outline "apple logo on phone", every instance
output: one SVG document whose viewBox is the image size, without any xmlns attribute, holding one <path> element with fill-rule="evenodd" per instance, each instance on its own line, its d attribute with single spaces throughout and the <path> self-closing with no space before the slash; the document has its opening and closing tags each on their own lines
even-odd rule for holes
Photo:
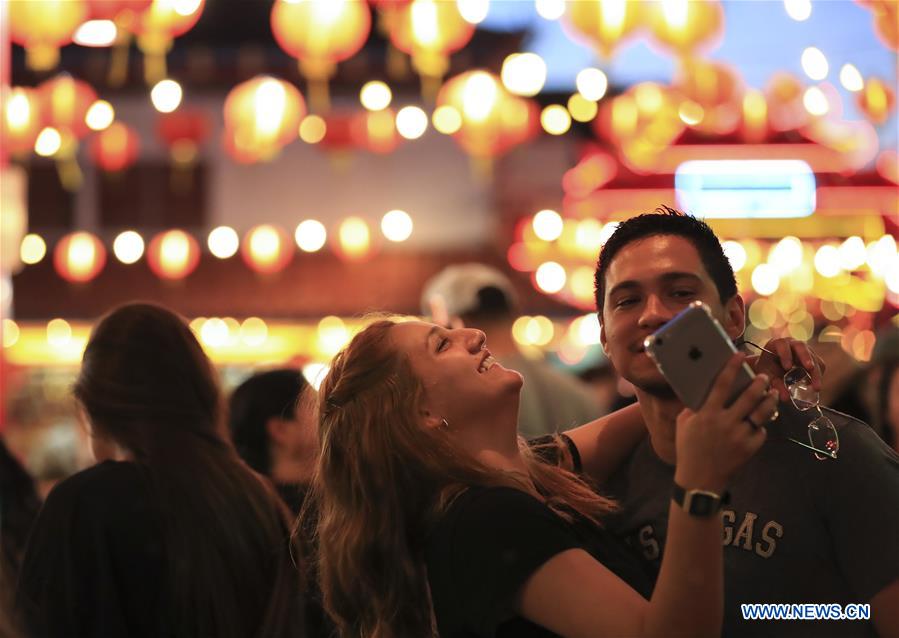
<svg viewBox="0 0 899 638">
<path fill-rule="evenodd" d="M 691 360 L 696 361 L 702 357 L 702 351 L 698 347 L 694 346 L 688 351 L 688 356 Z"/>
</svg>

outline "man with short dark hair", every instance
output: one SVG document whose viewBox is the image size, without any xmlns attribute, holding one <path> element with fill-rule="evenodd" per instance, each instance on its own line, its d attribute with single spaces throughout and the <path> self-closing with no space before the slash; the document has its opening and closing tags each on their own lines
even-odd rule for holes
<svg viewBox="0 0 899 638">
<path fill-rule="evenodd" d="M 731 267 L 714 232 L 705 223 L 669 208 L 623 221 L 601 250 L 595 275 L 596 295 L 603 347 L 618 372 L 636 387 L 639 409 L 649 434 L 605 485 L 606 491 L 620 500 L 621 510 L 608 525 L 641 554 L 649 568 L 657 570 L 664 547 L 669 503 L 672 498 L 692 515 L 722 515 L 725 523 L 725 636 L 795 636 L 800 635 L 899 636 L 899 457 L 876 437 L 866 424 L 821 406 L 821 416 L 831 420 L 839 439 L 810 434 L 810 423 L 819 415 L 817 406 L 781 401 L 776 421 L 752 425 L 768 429 L 767 442 L 729 487 L 729 503 L 724 494 L 702 495 L 681 494 L 674 483 L 675 431 L 678 420 L 688 412 L 643 348 L 644 339 L 697 299 L 707 304 L 732 340 L 744 334 L 745 310 Z M 870 604 L 870 620 L 744 620 L 742 603 Z M 568 433 L 588 465 L 594 451 L 586 428 Z M 795 360 L 808 369 L 813 367 L 806 349 L 777 352 L 784 370 Z M 825 430 L 824 420 L 811 425 Z M 833 446 L 821 449 L 821 439 Z M 838 613 L 836 605 L 825 612 Z"/>
</svg>

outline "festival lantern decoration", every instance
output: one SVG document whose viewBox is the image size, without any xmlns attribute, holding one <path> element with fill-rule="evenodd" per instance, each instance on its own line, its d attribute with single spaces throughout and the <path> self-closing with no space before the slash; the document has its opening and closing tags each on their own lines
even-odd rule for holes
<svg viewBox="0 0 899 638">
<path fill-rule="evenodd" d="M 587 0 L 568 4 L 564 17 L 567 32 L 573 35 L 575 39 L 582 40 L 595 47 L 603 57 L 610 58 L 618 45 L 632 35 L 641 23 L 643 4 L 638 2 L 630 2 L 626 0 Z"/>
<path fill-rule="evenodd" d="M 447 81 L 441 89 L 437 99 L 438 107 L 451 106 L 461 115 L 462 124 L 452 136 L 467 153 L 475 158 L 486 160 L 499 156 L 513 147 L 526 141 L 535 135 L 538 129 L 538 109 L 535 103 L 528 99 L 512 95 L 506 90 L 497 76 L 485 70 L 473 70 L 458 75 Z"/>
<path fill-rule="evenodd" d="M 384 154 L 394 151 L 400 143 L 401 138 L 397 131 L 395 120 L 396 114 L 393 109 L 388 108 L 377 111 L 365 111 L 355 114 L 350 125 L 351 129 L 350 134 L 356 145 L 373 153 Z"/>
<path fill-rule="evenodd" d="M 414 0 L 406 5 L 395 9 L 395 17 L 391 26 L 390 41 L 398 49 L 410 55 L 414 69 L 422 78 L 423 92 L 429 99 L 436 95 L 440 81 L 449 69 L 449 55 L 467 45 L 474 33 L 475 27 L 463 18 L 455 2 L 443 2 L 435 0 Z"/>
<path fill-rule="evenodd" d="M 175 38 L 189 31 L 198 21 L 204 8 L 205 0 L 153 0 L 149 7 L 137 14 L 134 22 L 133 29 L 139 47 L 144 54 L 144 73 L 147 84 L 154 85 L 167 76 L 165 56 L 170 49 Z"/>
<path fill-rule="evenodd" d="M 391 78 L 400 79 L 405 79 L 409 73 L 408 62 L 405 54 L 398 50 L 390 41 L 390 34 L 398 18 L 399 10 L 410 4 L 413 0 L 368 0 L 370 5 L 376 9 L 378 17 L 377 22 L 378 31 L 388 43 L 386 62 L 387 73 Z"/>
<path fill-rule="evenodd" d="M 895 0 L 857 0 L 858 3 L 870 9 L 873 15 L 874 23 L 874 29 L 877 36 L 883 44 L 894 51 L 899 51 L 899 7 Z"/>
<path fill-rule="evenodd" d="M 742 99 L 742 112 L 741 135 L 743 140 L 748 143 L 760 143 L 766 139 L 769 131 L 767 102 L 763 93 L 754 89 L 746 91 Z"/>
<path fill-rule="evenodd" d="M 133 128 L 121 122 L 114 122 L 111 126 L 97 134 L 91 141 L 90 151 L 94 161 L 102 170 L 109 172 L 119 172 L 133 165 L 139 155 L 140 141 L 139 136 Z"/>
<path fill-rule="evenodd" d="M 88 16 L 87 6 L 80 0 L 42 0 L 38 2 L 30 1 L 17 1 L 5 3 L 9 13 L 9 29 L 11 41 L 26 48 L 26 63 L 33 71 L 47 71 L 57 66 L 59 59 L 59 48 L 71 42 L 76 30 Z"/>
<path fill-rule="evenodd" d="M 100 20 L 108 20 L 114 23 L 116 30 L 116 37 L 111 54 L 108 81 L 113 86 L 119 86 L 124 83 L 127 73 L 129 50 L 132 38 L 132 30 L 138 15 L 150 8 L 154 0 L 86 0 L 88 6 L 91 19 Z"/>
<path fill-rule="evenodd" d="M 684 112 L 683 103 L 679 111 L 682 120 L 696 130 L 709 134 L 722 135 L 732 132 L 740 125 L 743 90 L 743 85 L 735 71 L 724 64 L 697 60 L 687 60 L 682 64 L 674 86 L 688 99 L 700 107 L 698 121 L 691 120 Z"/>
<path fill-rule="evenodd" d="M 768 119 L 772 129 L 779 131 L 797 130 L 809 122 L 809 115 L 803 104 L 803 96 L 806 89 L 795 76 L 787 73 L 776 73 L 772 77 L 766 87 L 765 94 L 768 110 Z"/>
<path fill-rule="evenodd" d="M 306 111 L 305 102 L 299 90 L 290 83 L 268 76 L 258 76 L 234 87 L 226 98 L 224 106 L 225 133 L 224 138 L 226 150 L 238 161 L 249 162 L 272 159 L 284 145 L 296 139 L 299 125 Z"/>
<path fill-rule="evenodd" d="M 206 113 L 198 109 L 183 108 L 173 112 L 158 115 L 156 129 L 157 135 L 169 151 L 172 161 L 178 166 L 191 166 L 196 159 L 200 145 L 205 142 L 209 135 L 209 122 Z"/>
<path fill-rule="evenodd" d="M 279 227 L 269 224 L 263 224 L 250 229 L 246 235 L 241 245 L 241 255 L 246 264 L 257 273 L 264 274 L 271 274 L 282 271 L 290 262 L 294 253 L 294 244 L 285 232 Z"/>
<path fill-rule="evenodd" d="M 723 10 L 718 0 L 693 1 L 689 0 L 661 0 L 647 4 L 647 21 L 655 40 L 663 47 L 682 57 L 690 57 L 698 49 L 707 47 L 722 33 L 724 19 Z"/>
<path fill-rule="evenodd" d="M 361 49 L 368 37 L 371 25 L 371 16 L 368 6 L 362 2 L 343 0 L 307 0 L 303 2 L 276 0 L 272 8 L 270 21 L 273 34 L 278 44 L 286 53 L 298 59 L 301 72 L 309 81 L 310 99 L 315 110 L 327 111 L 329 102 L 327 83 L 336 71 L 337 63 L 349 58 Z"/>
<path fill-rule="evenodd" d="M 594 148 L 574 166 L 563 175 L 562 185 L 566 195 L 578 198 L 586 197 L 612 180 L 618 173 L 618 162 L 611 154 Z"/>
<path fill-rule="evenodd" d="M 888 119 L 895 105 L 895 93 L 888 83 L 876 77 L 867 79 L 862 90 L 856 94 L 857 105 L 874 125 L 881 125 Z"/>
<path fill-rule="evenodd" d="M 147 250 L 147 261 L 150 268 L 158 277 L 168 280 L 180 280 L 192 273 L 198 265 L 200 257 L 200 249 L 197 241 L 193 236 L 180 229 L 174 229 L 156 235 L 151 241 Z"/>
<path fill-rule="evenodd" d="M 352 216 L 342 221 L 333 239 L 333 248 L 338 257 L 346 261 L 362 261 L 368 259 L 372 253 L 371 231 L 366 221 L 358 217 Z"/>
<path fill-rule="evenodd" d="M 83 81 L 77 80 L 66 74 L 61 74 L 39 85 L 38 90 L 43 110 L 43 118 L 46 124 L 55 128 L 62 133 L 66 133 L 77 139 L 84 137 L 89 131 L 85 118 L 89 109 L 97 99 L 96 93 L 92 87 Z"/>
<path fill-rule="evenodd" d="M 32 149 L 42 126 L 39 97 L 35 90 L 24 87 L 14 87 L 10 90 L 3 92 L 1 131 L 3 136 L 0 142 L 1 152 L 13 154 L 28 152 Z"/>
<path fill-rule="evenodd" d="M 85 283 L 95 278 L 104 267 L 106 260 L 106 250 L 103 244 L 97 237 L 90 233 L 81 231 L 64 236 L 54 249 L 54 266 L 58 274 L 68 281 L 75 283 Z"/>
</svg>

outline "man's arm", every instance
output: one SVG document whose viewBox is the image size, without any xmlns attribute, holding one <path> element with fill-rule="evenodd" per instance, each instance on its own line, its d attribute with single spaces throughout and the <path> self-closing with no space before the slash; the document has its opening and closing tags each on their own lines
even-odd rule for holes
<svg viewBox="0 0 899 638">
<path fill-rule="evenodd" d="M 635 403 L 565 433 L 575 444 L 580 455 L 584 474 L 598 485 L 604 483 L 621 465 L 628 457 L 636 446 L 647 434 L 639 406 Z"/>
</svg>

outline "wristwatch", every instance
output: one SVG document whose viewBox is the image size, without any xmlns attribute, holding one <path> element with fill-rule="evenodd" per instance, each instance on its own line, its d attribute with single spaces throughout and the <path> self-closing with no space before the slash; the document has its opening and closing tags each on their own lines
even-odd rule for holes
<svg viewBox="0 0 899 638">
<path fill-rule="evenodd" d="M 730 494 L 726 491 L 720 495 L 714 492 L 694 489 L 686 490 L 675 482 L 673 490 L 672 498 L 676 504 L 682 508 L 685 512 L 692 516 L 701 517 L 709 517 L 719 512 L 723 505 L 729 504 L 730 498 Z"/>
</svg>

